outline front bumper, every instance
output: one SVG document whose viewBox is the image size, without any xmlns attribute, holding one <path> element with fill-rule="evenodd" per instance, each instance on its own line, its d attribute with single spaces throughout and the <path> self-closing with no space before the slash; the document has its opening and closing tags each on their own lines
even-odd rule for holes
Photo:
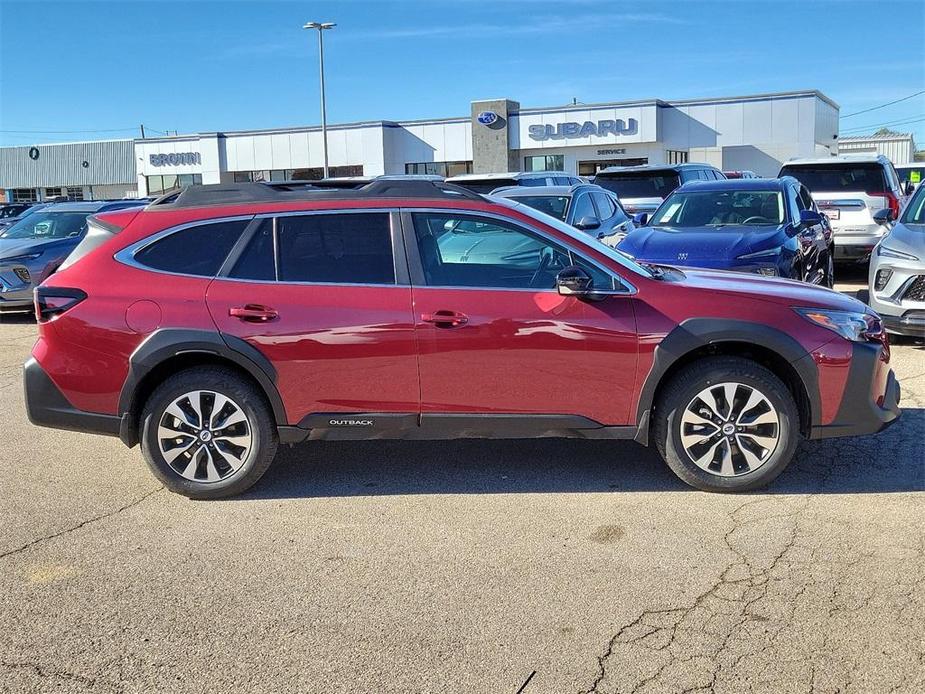
<svg viewBox="0 0 925 694">
<path fill-rule="evenodd" d="M 30 358 L 24 365 L 23 373 L 26 409 L 30 422 L 39 426 L 113 436 L 119 436 L 122 422 L 119 416 L 87 412 L 76 409 L 65 397 L 35 358 Z"/>
<path fill-rule="evenodd" d="M 896 421 L 901 413 L 899 405 L 901 394 L 900 384 L 884 358 L 885 347 L 877 343 L 852 343 L 852 352 L 849 371 L 838 409 L 832 422 L 824 425 L 812 425 L 808 438 L 815 439 L 873 434 L 880 431 Z"/>
</svg>

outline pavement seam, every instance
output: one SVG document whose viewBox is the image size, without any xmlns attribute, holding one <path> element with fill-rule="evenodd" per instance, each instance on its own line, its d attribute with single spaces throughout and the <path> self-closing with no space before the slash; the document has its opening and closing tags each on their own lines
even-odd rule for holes
<svg viewBox="0 0 925 694">
<path fill-rule="evenodd" d="M 117 515 L 138 505 L 154 494 L 166 488 L 159 486 L 127 504 L 119 508 L 112 511 L 89 518 L 75 525 L 60 531 L 38 538 L 28 543 L 17 548 L 0 553 L 0 559 L 2 559 L 18 554 L 46 541 L 54 539 L 78 530 L 88 525 Z"/>
</svg>

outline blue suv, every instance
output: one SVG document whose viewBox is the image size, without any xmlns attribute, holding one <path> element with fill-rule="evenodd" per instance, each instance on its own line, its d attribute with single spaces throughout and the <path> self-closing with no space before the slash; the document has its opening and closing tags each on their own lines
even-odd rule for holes
<svg viewBox="0 0 925 694">
<path fill-rule="evenodd" d="M 831 229 L 800 182 L 790 176 L 777 179 L 745 179 L 693 182 L 684 184 L 669 195 L 644 226 L 627 235 L 617 248 L 637 260 L 649 263 L 732 270 L 793 279 L 829 287 L 834 285 L 833 245 Z"/>
<path fill-rule="evenodd" d="M 87 218 L 92 214 L 148 204 L 146 200 L 121 200 L 111 201 L 55 203 L 25 216 L 17 222 L 0 233 L 0 310 L 31 310 L 33 305 L 33 289 L 57 269 L 83 238 L 87 230 Z"/>
</svg>

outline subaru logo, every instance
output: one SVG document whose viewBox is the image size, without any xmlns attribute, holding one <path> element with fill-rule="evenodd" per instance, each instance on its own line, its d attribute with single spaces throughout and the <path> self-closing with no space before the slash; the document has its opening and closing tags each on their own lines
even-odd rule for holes
<svg viewBox="0 0 925 694">
<path fill-rule="evenodd" d="M 477 118 L 478 122 L 484 125 L 489 126 L 497 122 L 499 118 L 498 114 L 492 111 L 484 111 L 477 114 Z"/>
</svg>

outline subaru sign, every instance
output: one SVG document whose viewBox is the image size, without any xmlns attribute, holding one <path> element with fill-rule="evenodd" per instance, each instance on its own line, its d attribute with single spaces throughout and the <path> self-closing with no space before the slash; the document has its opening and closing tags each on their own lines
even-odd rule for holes
<svg viewBox="0 0 925 694">
<path fill-rule="evenodd" d="M 605 119 L 594 122 L 586 120 L 583 124 L 576 122 L 565 122 L 554 124 L 538 124 L 529 126 L 528 131 L 530 138 L 539 141 L 573 138 L 583 138 L 591 136 L 605 137 L 610 134 L 615 136 L 635 134 L 638 130 L 638 123 L 636 119 L 630 118 L 625 121 L 621 119 Z"/>
<path fill-rule="evenodd" d="M 477 121 L 483 125 L 490 126 L 496 123 L 499 119 L 499 115 L 492 111 L 483 111 L 477 114 Z"/>
</svg>

